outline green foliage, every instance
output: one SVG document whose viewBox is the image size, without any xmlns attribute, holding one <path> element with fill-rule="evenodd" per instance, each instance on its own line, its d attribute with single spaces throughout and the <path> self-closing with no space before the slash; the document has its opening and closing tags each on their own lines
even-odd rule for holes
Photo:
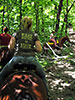
<svg viewBox="0 0 75 100">
<path fill-rule="evenodd" d="M 62 55 L 66 55 L 69 54 L 70 50 L 69 48 L 64 48 L 64 50 L 62 50 Z"/>
<path fill-rule="evenodd" d="M 75 66 L 75 61 L 70 60 L 70 64 Z"/>
<path fill-rule="evenodd" d="M 39 33 L 41 41 L 47 41 L 49 38 L 50 33 L 51 35 L 52 30 L 55 30 L 55 28 L 57 20 L 56 18 L 58 10 L 59 2 L 59 0 L 39 0 L 41 1 L 35 0 L 22 0 L 22 5 L 20 4 L 20 0 L 0 0 L 0 20 L 1 18 L 0 23 L 0 30 L 1 28 L 0 32 L 1 34 L 2 26 L 3 26 L 9 25 L 10 27 L 10 28 L 9 32 L 12 33 L 16 31 L 18 28 L 19 30 L 20 22 L 20 8 L 21 6 L 22 17 L 27 16 L 31 17 L 33 20 L 33 31 L 35 31 L 37 26 L 36 25 L 36 9 L 35 2 L 38 7 L 38 13 L 37 17 L 38 15 L 39 25 Z M 62 25 L 64 24 L 64 27 L 62 32 L 62 36 L 66 35 L 65 34 L 65 27 L 66 23 L 64 21 L 64 14 L 66 14 L 66 8 L 67 6 L 66 1 L 63 1 L 63 5 L 62 10 L 60 17 L 59 29 L 57 35 L 56 33 L 57 37 L 60 37 Z M 68 14 L 68 22 L 72 24 L 73 26 L 74 31 L 75 29 L 75 13 L 74 15 L 75 11 L 74 9 L 75 7 L 75 3 L 74 5 Z M 71 6 L 73 2 L 73 0 L 71 0 L 71 3 L 69 0 L 68 5 L 68 10 L 70 6 Z M 4 21 L 4 25 L 2 23 L 3 19 Z M 43 27 L 44 31 L 42 33 L 42 29 Z M 4 17 L 3 14 L 3 8 L 4 10 Z M 43 11 L 40 10 L 43 8 Z M 8 21 L 9 19 L 9 23 Z"/>
</svg>

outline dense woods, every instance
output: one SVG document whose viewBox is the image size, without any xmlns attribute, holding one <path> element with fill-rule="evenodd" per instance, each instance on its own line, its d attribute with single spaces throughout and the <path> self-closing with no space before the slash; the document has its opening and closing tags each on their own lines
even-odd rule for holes
<svg viewBox="0 0 75 100">
<path fill-rule="evenodd" d="M 20 28 L 20 21 L 23 16 L 28 16 L 32 18 L 33 20 L 33 30 L 37 32 L 40 36 L 45 36 L 49 37 L 47 36 L 53 31 L 51 30 L 56 30 L 58 36 L 60 37 L 60 35 L 65 35 L 65 31 L 67 34 L 66 26 L 68 29 L 68 25 L 71 24 L 72 24 L 72 25 L 75 30 L 75 18 L 74 20 L 75 14 L 75 3 L 74 5 L 75 1 L 73 0 L 47 0 L 47 1 L 45 0 L 41 1 L 43 0 L 37 1 L 39 0 L 14 0 L 16 1 L 10 0 L 0 0 L 0 33 L 1 33 L 4 26 L 8 26 L 10 30 L 9 31 L 11 35 L 14 31 L 15 31 Z M 42 41 L 44 39 L 41 37 Z"/>
<path fill-rule="evenodd" d="M 55 31 L 55 34 L 53 35 L 58 38 L 58 39 L 64 37 L 64 36 L 68 36 L 69 38 L 71 38 L 71 34 L 70 34 L 71 32 L 70 32 L 70 28 L 74 36 L 75 35 L 75 0 L 0 0 L 0 33 L 2 33 L 3 32 L 3 27 L 6 26 L 9 28 L 9 34 L 11 34 L 12 35 L 14 32 L 21 28 L 21 20 L 24 16 L 29 16 L 30 18 L 32 18 L 33 23 L 32 30 L 37 33 L 38 35 L 42 45 L 42 47 L 44 43 L 46 43 L 49 39 L 50 38 L 50 34 L 52 33 L 52 31 Z M 63 70 L 68 70 L 67 68 L 69 67 L 64 68 L 65 66 L 68 66 L 69 63 L 72 64 L 73 66 L 70 66 L 70 67 L 75 67 L 75 37 L 73 36 L 73 42 L 72 43 L 66 43 L 67 44 L 66 47 L 63 47 L 63 50 L 61 50 L 61 54 L 59 54 L 59 56 L 57 54 L 55 54 L 55 52 L 50 50 L 48 51 L 48 54 L 47 53 L 40 54 L 35 56 L 37 56 L 37 58 L 40 63 L 45 70 L 47 75 L 46 75 L 48 80 L 49 90 L 50 91 L 51 100 L 75 100 L 75 89 L 74 90 L 73 92 L 74 92 L 74 95 L 72 93 L 69 99 L 69 94 L 67 94 L 68 91 L 69 91 L 68 89 L 70 89 L 71 91 L 70 92 L 72 92 L 72 89 L 75 88 L 75 82 L 74 79 L 75 79 L 75 68 L 74 68 L 74 78 L 73 79 L 68 76 L 64 75 Z M 57 86 L 56 89 L 55 88 L 52 88 L 52 84 L 50 84 L 51 82 L 55 82 L 56 79 L 62 79 L 63 80 L 63 83 L 66 83 L 67 84 L 69 83 L 69 80 L 72 82 L 73 85 L 72 85 L 73 87 L 71 87 L 71 89 L 70 88 L 67 88 L 67 91 L 65 95 L 65 92 L 64 92 L 66 89 L 63 87 L 63 92 L 64 92 L 64 94 L 61 92 L 56 90 L 60 87 L 61 88 L 61 86 Z M 64 67 L 61 69 L 59 68 L 60 65 L 59 64 L 60 63 Z M 67 55 L 68 58 L 60 57 L 59 56 L 64 56 Z M 64 77 L 68 77 L 64 79 Z M 68 63 L 65 65 L 66 62 Z M 71 98 L 71 96 L 74 98 Z M 70 68 L 68 69 L 71 70 Z M 53 89 L 52 91 L 51 89 Z M 59 94 L 61 95 L 59 96 Z M 68 97 L 66 95 L 68 95 Z M 64 97 L 66 98 L 64 99 Z M 58 59 L 55 59 L 58 58 Z M 63 73 L 63 76 L 62 73 Z M 58 98 L 57 98 L 58 95 Z M 57 67 L 58 66 L 58 68 Z M 56 84 L 57 85 L 57 83 Z"/>
</svg>

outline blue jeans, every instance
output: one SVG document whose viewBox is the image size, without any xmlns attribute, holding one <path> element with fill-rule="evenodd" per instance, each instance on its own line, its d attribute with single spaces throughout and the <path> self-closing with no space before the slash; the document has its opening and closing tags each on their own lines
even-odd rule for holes
<svg viewBox="0 0 75 100">
<path fill-rule="evenodd" d="M 39 64 L 34 56 L 22 57 L 24 56 L 15 56 L 5 65 L 0 74 L 0 84 L 2 84 L 6 77 L 13 72 L 14 68 L 13 67 L 14 65 L 20 63 L 25 64 L 23 63 L 28 64 L 32 64 L 36 66 L 36 72 L 37 72 L 40 77 L 41 75 L 41 77 L 43 80 L 46 86 L 46 83 L 45 74 L 43 70 L 43 69 L 40 64 Z"/>
</svg>

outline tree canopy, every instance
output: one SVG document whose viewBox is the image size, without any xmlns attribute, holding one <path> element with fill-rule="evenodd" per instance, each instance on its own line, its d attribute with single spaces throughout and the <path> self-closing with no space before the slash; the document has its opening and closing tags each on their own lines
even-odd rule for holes
<svg viewBox="0 0 75 100">
<path fill-rule="evenodd" d="M 43 41 L 42 37 L 46 37 L 46 39 L 47 39 L 49 35 L 52 31 L 53 30 L 54 30 L 58 33 L 56 35 L 59 37 L 64 35 L 68 33 L 68 30 L 67 29 L 69 24 L 72 24 L 74 30 L 75 28 L 75 8 L 74 10 L 75 6 L 75 1 L 73 0 L 69 1 L 71 0 L 38 0 L 40 1 L 36 0 L 0 0 L 0 33 L 2 33 L 4 25 L 5 27 L 6 25 L 9 29 L 10 34 L 11 34 L 16 31 L 16 30 L 20 28 L 20 23 L 21 25 L 20 21 L 22 17 L 27 16 L 31 17 L 33 21 L 33 30 L 38 33 L 41 37 L 40 37 Z"/>
</svg>

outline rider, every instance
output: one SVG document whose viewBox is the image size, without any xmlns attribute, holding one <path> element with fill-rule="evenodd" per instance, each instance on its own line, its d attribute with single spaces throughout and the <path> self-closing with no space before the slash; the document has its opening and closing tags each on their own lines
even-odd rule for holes
<svg viewBox="0 0 75 100">
<path fill-rule="evenodd" d="M 8 32 L 8 28 L 6 27 L 3 28 L 4 33 L 0 34 L 0 45 L 3 46 L 7 46 L 9 44 L 11 37 L 11 35 L 6 32 Z"/>
<path fill-rule="evenodd" d="M 54 36 L 55 31 L 52 31 L 51 35 L 50 33 L 50 39 L 49 43 L 50 41 L 54 43 L 54 48 L 56 48 L 58 50 L 62 49 L 57 45 L 59 42 L 57 38 L 57 37 Z"/>
<path fill-rule="evenodd" d="M 3 64 L 2 60 L 5 54 L 8 50 L 8 46 L 11 38 L 11 35 L 6 32 L 8 32 L 8 28 L 6 27 L 3 28 L 4 33 L 0 34 L 0 64 L 2 64 L 2 66 L 5 62 Z"/>
<path fill-rule="evenodd" d="M 21 30 L 20 30 L 13 34 L 13 36 L 10 41 L 8 48 L 11 50 L 15 47 L 15 51 L 14 56 L 5 66 L 2 70 L 0 74 L 0 84 L 2 84 L 2 83 L 9 74 L 13 72 L 14 68 L 14 65 L 20 63 L 25 64 L 23 63 L 28 64 L 32 64 L 36 66 L 36 72 L 43 80 L 46 86 L 46 83 L 45 74 L 41 66 L 37 61 L 35 57 L 35 51 L 40 52 L 42 51 L 42 48 L 39 40 L 37 34 L 33 33 L 31 30 L 32 26 L 32 22 L 31 18 L 27 17 L 24 17 L 21 21 Z"/>
<path fill-rule="evenodd" d="M 56 37 L 54 35 L 55 31 L 51 31 L 53 32 L 50 34 L 50 40 L 53 41 L 54 45 L 56 46 L 57 45 L 56 41 Z"/>
</svg>

